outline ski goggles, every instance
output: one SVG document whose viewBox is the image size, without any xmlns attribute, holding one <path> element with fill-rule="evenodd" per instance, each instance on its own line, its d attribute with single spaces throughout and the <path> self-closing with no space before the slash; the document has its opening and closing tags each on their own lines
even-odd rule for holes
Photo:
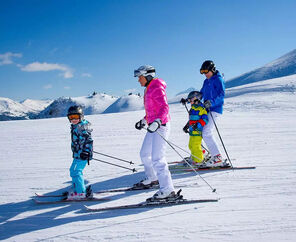
<svg viewBox="0 0 296 242">
<path fill-rule="evenodd" d="M 135 70 L 134 73 L 134 77 L 145 76 L 149 75 L 149 73 L 155 73 L 155 69 L 150 69 L 152 70 Z"/>
<path fill-rule="evenodd" d="M 71 120 L 76 119 L 80 119 L 80 115 L 78 114 L 70 114 L 69 116 L 68 114 L 68 119 Z"/>
<path fill-rule="evenodd" d="M 201 68 L 200 73 L 202 74 L 206 74 L 210 71 L 208 70 L 202 70 Z"/>
</svg>

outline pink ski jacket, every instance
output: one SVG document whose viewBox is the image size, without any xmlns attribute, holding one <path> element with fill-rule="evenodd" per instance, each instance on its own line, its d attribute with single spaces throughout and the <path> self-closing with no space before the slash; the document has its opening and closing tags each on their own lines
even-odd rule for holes
<svg viewBox="0 0 296 242">
<path fill-rule="evenodd" d="M 170 120 L 169 111 L 169 107 L 165 90 L 166 88 L 166 84 L 162 79 L 156 78 L 149 83 L 145 90 L 144 97 L 144 105 L 146 114 L 145 118 L 148 124 L 153 123 L 156 119 L 160 119 L 162 122 L 162 124 L 166 124 Z"/>
</svg>

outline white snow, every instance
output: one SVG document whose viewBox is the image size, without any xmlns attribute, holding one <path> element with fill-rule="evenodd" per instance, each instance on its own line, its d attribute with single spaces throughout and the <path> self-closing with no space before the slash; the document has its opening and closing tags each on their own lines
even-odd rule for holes
<svg viewBox="0 0 296 242">
<path fill-rule="evenodd" d="M 34 110 L 35 112 L 39 112 L 46 108 L 49 105 L 54 101 L 50 100 L 39 100 L 26 99 L 20 103 L 22 104 L 30 109 Z"/>
<path fill-rule="evenodd" d="M 256 82 L 264 80 L 266 80 L 274 78 L 287 76 L 296 74 L 296 49 L 292 51 L 291 51 L 283 56 L 261 67 L 243 74 L 237 77 L 231 79 L 226 82 L 226 87 L 233 87 Z"/>
<path fill-rule="evenodd" d="M 86 213 L 82 204 L 36 205 L 31 199 L 35 192 L 42 193 L 60 193 L 70 186 L 69 168 L 71 160 L 69 121 L 65 118 L 58 118 L 34 120 L 0 122 L 1 137 L 0 142 L 0 240 L 11 241 L 232 241 L 296 241 L 296 195 L 295 191 L 296 177 L 296 150 L 295 75 L 244 86 L 226 91 L 229 96 L 225 101 L 225 112 L 217 124 L 227 150 L 234 166 L 256 166 L 256 170 L 206 172 L 200 173 L 212 187 L 217 188 L 217 193 L 212 193 L 210 188 L 195 174 L 173 174 L 174 185 L 182 186 L 184 198 L 220 198 L 218 203 L 192 204 L 161 208 L 147 208 L 128 210 L 109 211 L 98 213 Z M 133 125 L 144 116 L 144 110 L 139 111 L 85 116 L 93 125 L 94 150 L 134 161 L 139 172 L 134 174 L 126 170 L 95 161 L 83 171 L 87 181 L 96 190 L 124 187 L 129 186 L 139 181 L 144 175 L 139 156 L 139 152 L 145 132 L 136 130 Z M 188 136 L 181 130 L 187 120 L 186 109 L 180 104 L 170 104 L 170 111 L 172 122 L 172 128 L 169 140 L 187 150 Z M 140 191 L 103 195 L 112 199 L 108 202 L 92 203 L 83 203 L 93 207 L 100 207 L 141 202 L 156 191 Z M 181 160 L 177 154 L 168 146 L 167 161 Z M 96 155 L 95 157 L 122 165 L 130 165 Z"/>
<path fill-rule="evenodd" d="M 143 100 L 143 98 L 137 95 L 134 94 L 130 95 L 121 97 L 118 99 L 105 110 L 104 113 L 112 113 L 123 112 L 134 111 L 144 109 Z"/>
</svg>

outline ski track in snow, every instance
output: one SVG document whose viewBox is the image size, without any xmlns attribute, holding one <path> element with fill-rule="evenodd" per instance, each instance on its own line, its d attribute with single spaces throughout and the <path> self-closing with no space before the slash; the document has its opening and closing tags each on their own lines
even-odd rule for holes
<svg viewBox="0 0 296 242">
<path fill-rule="evenodd" d="M 183 186 L 183 195 L 187 198 L 221 198 L 218 203 L 192 204 L 161 208 L 146 208 L 127 210 L 108 211 L 97 213 L 85 213 L 82 204 L 95 207 L 101 207 L 141 202 L 156 191 L 144 191 L 101 194 L 113 200 L 107 202 L 74 204 L 35 205 L 30 198 L 36 193 L 60 193 L 70 186 L 69 169 L 71 162 L 69 123 L 66 118 L 1 122 L 0 157 L 1 164 L 0 177 L 0 240 L 11 241 L 219 241 L 296 241 L 296 207 L 295 203 L 296 163 L 296 132 L 295 93 L 262 93 L 258 95 L 242 95 L 226 99 L 225 112 L 217 124 L 230 157 L 235 158 L 232 163 L 237 166 L 256 166 L 256 170 L 205 172 L 199 173 L 217 190 L 217 194 L 211 192 L 210 188 L 195 174 L 173 174 L 174 184 Z M 144 114 L 144 110 L 124 113 L 95 115 L 85 117 L 93 124 L 94 149 L 97 151 L 134 161 L 139 172 L 134 174 L 116 167 L 94 161 L 84 171 L 86 181 L 92 185 L 94 190 L 101 190 L 128 186 L 143 178 L 143 168 L 140 164 L 139 152 L 145 132 L 134 129 L 134 125 Z M 179 104 L 174 104 L 169 107 L 172 119 L 171 141 L 187 150 L 188 136 L 183 133 L 182 128 L 186 124 L 187 116 L 184 107 Z M 167 161 L 181 160 L 177 154 L 168 147 L 167 154 Z M 122 165 L 127 165 L 98 155 L 94 157 Z"/>
</svg>

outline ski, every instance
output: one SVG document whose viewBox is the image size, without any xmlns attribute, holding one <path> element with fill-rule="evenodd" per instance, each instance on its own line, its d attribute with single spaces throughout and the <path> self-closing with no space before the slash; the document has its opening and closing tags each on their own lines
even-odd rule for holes
<svg viewBox="0 0 296 242">
<path fill-rule="evenodd" d="M 203 168 L 193 167 L 195 169 L 193 169 L 190 167 L 178 167 L 170 168 L 170 170 L 172 173 L 181 172 L 188 172 L 199 171 L 197 172 L 204 171 L 211 171 L 228 170 L 239 170 L 252 169 L 256 169 L 256 167 L 255 166 L 237 167 L 226 166 L 224 167 L 207 167 Z"/>
<path fill-rule="evenodd" d="M 217 199 L 191 199 L 193 200 L 183 199 L 184 198 L 170 201 L 163 201 L 145 202 L 134 204 L 125 205 L 109 207 L 97 208 L 91 208 L 87 206 L 84 205 L 85 208 L 87 212 L 99 212 L 109 210 L 128 209 L 142 208 L 153 207 L 164 207 L 178 205 L 186 204 L 199 203 L 216 202 L 219 200 Z"/>
<path fill-rule="evenodd" d="M 177 164 L 184 165 L 182 164 L 187 165 L 187 163 L 183 160 L 179 161 L 176 161 L 168 162 L 168 165 L 179 165 Z M 185 157 L 186 160 L 188 160 L 191 158 L 189 157 Z M 230 160 L 234 161 L 237 159 L 234 158 Z M 226 162 L 228 162 L 228 159 L 223 160 Z M 205 158 L 207 159 L 203 159 L 206 160 L 210 158 Z"/>
<path fill-rule="evenodd" d="M 108 198 L 84 198 L 86 199 L 74 200 L 70 200 L 64 199 L 52 201 L 47 201 L 35 199 L 32 200 L 37 204 L 54 204 L 65 203 L 69 203 L 86 202 L 94 202 L 107 201 L 111 200 Z"/>
<path fill-rule="evenodd" d="M 53 197 L 67 197 L 67 195 L 63 194 L 56 194 L 48 195 L 35 193 L 35 196 L 38 197 L 42 198 Z"/>
<path fill-rule="evenodd" d="M 110 193 L 122 192 L 131 191 L 136 191 L 152 189 L 157 189 L 159 188 L 158 184 L 157 186 L 149 187 L 130 187 L 115 189 L 110 189 L 97 191 L 93 191 L 93 194 Z M 63 194 L 61 194 L 45 195 L 41 194 L 35 193 L 35 196 L 40 198 L 53 197 L 67 197 L 67 195 Z"/>
</svg>

